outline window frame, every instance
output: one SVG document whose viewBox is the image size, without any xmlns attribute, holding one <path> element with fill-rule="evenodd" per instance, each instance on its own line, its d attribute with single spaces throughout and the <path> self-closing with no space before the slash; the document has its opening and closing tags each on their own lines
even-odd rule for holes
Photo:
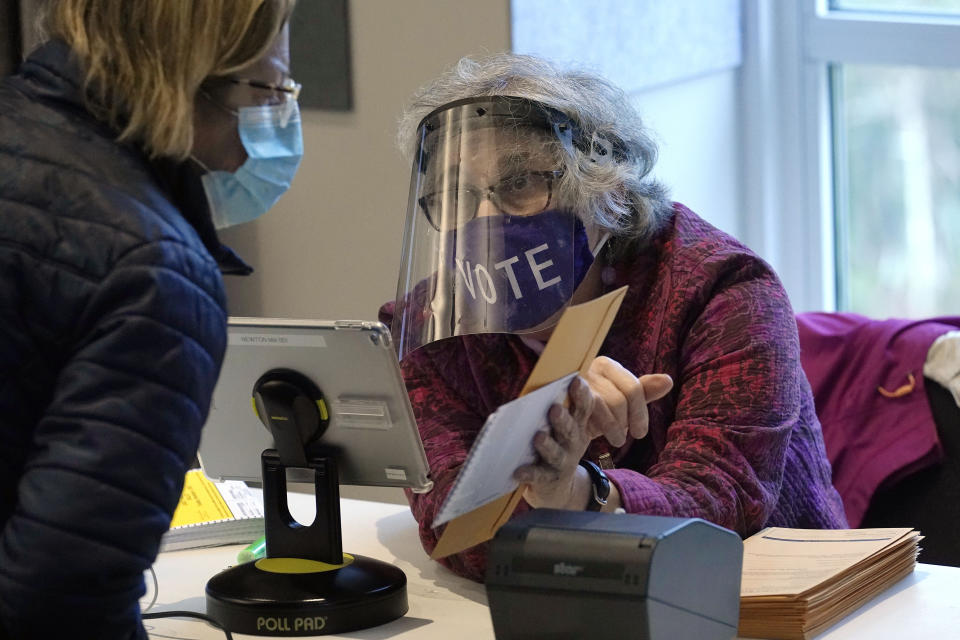
<svg viewBox="0 0 960 640">
<path fill-rule="evenodd" d="M 829 65 L 849 63 L 935 67 L 960 67 L 960 15 L 928 15 L 829 9 L 827 0 L 744 0 L 744 62 L 741 75 L 744 209 L 742 229 L 745 242 L 771 263 L 783 281 L 796 311 L 838 310 L 838 271 L 834 171 L 834 143 Z"/>
</svg>

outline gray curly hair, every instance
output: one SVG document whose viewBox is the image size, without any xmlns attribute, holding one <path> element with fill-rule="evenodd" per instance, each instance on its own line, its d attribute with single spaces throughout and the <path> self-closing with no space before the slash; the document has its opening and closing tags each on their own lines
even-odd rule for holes
<svg viewBox="0 0 960 640">
<path fill-rule="evenodd" d="M 648 176 L 657 159 L 657 145 L 623 92 L 599 76 L 583 71 L 563 70 L 549 62 L 532 56 L 512 54 L 499 54 L 484 58 L 465 58 L 416 93 L 399 120 L 397 143 L 405 154 L 413 154 L 419 124 L 430 112 L 449 103 L 466 98 L 499 95 L 516 97 L 538 102 L 563 113 L 573 120 L 587 141 L 604 140 L 616 150 L 615 161 L 596 162 L 591 145 L 564 156 L 564 173 L 561 186 L 578 212 L 593 212 L 594 222 L 625 242 L 645 240 L 663 223 L 672 206 L 665 186 Z"/>
</svg>

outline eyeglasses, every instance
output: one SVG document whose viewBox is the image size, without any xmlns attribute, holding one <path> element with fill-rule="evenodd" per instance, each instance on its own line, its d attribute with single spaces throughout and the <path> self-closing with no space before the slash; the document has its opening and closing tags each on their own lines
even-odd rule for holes
<svg viewBox="0 0 960 640">
<path fill-rule="evenodd" d="M 465 186 L 431 193 L 418 198 L 417 202 L 431 226 L 438 230 L 451 228 L 448 215 L 444 215 L 444 211 L 457 210 L 455 226 L 461 225 L 475 218 L 482 202 L 489 199 L 494 207 L 503 214 L 518 216 L 534 215 L 543 212 L 551 202 L 553 181 L 563 175 L 563 170 L 552 170 L 519 173 L 506 177 L 491 185 L 484 188 Z"/>
<path fill-rule="evenodd" d="M 199 91 L 215 104 L 236 115 L 239 108 L 250 106 L 276 106 L 286 104 L 292 109 L 299 97 L 301 85 L 289 78 L 280 83 L 273 83 L 243 78 L 223 76 L 206 79 Z M 250 87 L 246 91 L 238 87 Z"/>
<path fill-rule="evenodd" d="M 239 78 L 227 77 L 226 80 L 233 84 L 243 85 L 279 93 L 284 94 L 287 100 L 294 101 L 298 100 L 302 85 L 294 81 L 290 78 L 287 78 L 280 84 L 259 81 L 243 78 Z"/>
</svg>

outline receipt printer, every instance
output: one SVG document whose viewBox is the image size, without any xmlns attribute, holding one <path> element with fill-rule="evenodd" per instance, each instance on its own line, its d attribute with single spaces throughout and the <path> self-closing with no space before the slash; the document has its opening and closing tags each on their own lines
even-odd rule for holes
<svg viewBox="0 0 960 640">
<path fill-rule="evenodd" d="M 486 587 L 495 635 L 498 640 L 543 639 L 729 640 L 737 635 L 743 544 L 738 534 L 700 519 L 538 509 L 517 516 L 501 527 L 491 542 L 486 577 Z"/>
</svg>

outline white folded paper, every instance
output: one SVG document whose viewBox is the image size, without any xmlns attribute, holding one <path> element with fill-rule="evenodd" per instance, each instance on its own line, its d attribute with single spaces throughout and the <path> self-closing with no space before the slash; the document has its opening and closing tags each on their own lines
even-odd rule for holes
<svg viewBox="0 0 960 640">
<path fill-rule="evenodd" d="M 517 488 L 518 484 L 513 477 L 514 471 L 521 466 L 531 463 L 537 458 L 532 442 L 537 431 L 548 428 L 547 410 L 555 403 L 562 403 L 570 383 L 577 374 L 573 373 L 499 407 L 487 420 L 479 433 L 463 466 L 451 490 L 433 522 L 434 527 L 475 509 Z"/>
</svg>

